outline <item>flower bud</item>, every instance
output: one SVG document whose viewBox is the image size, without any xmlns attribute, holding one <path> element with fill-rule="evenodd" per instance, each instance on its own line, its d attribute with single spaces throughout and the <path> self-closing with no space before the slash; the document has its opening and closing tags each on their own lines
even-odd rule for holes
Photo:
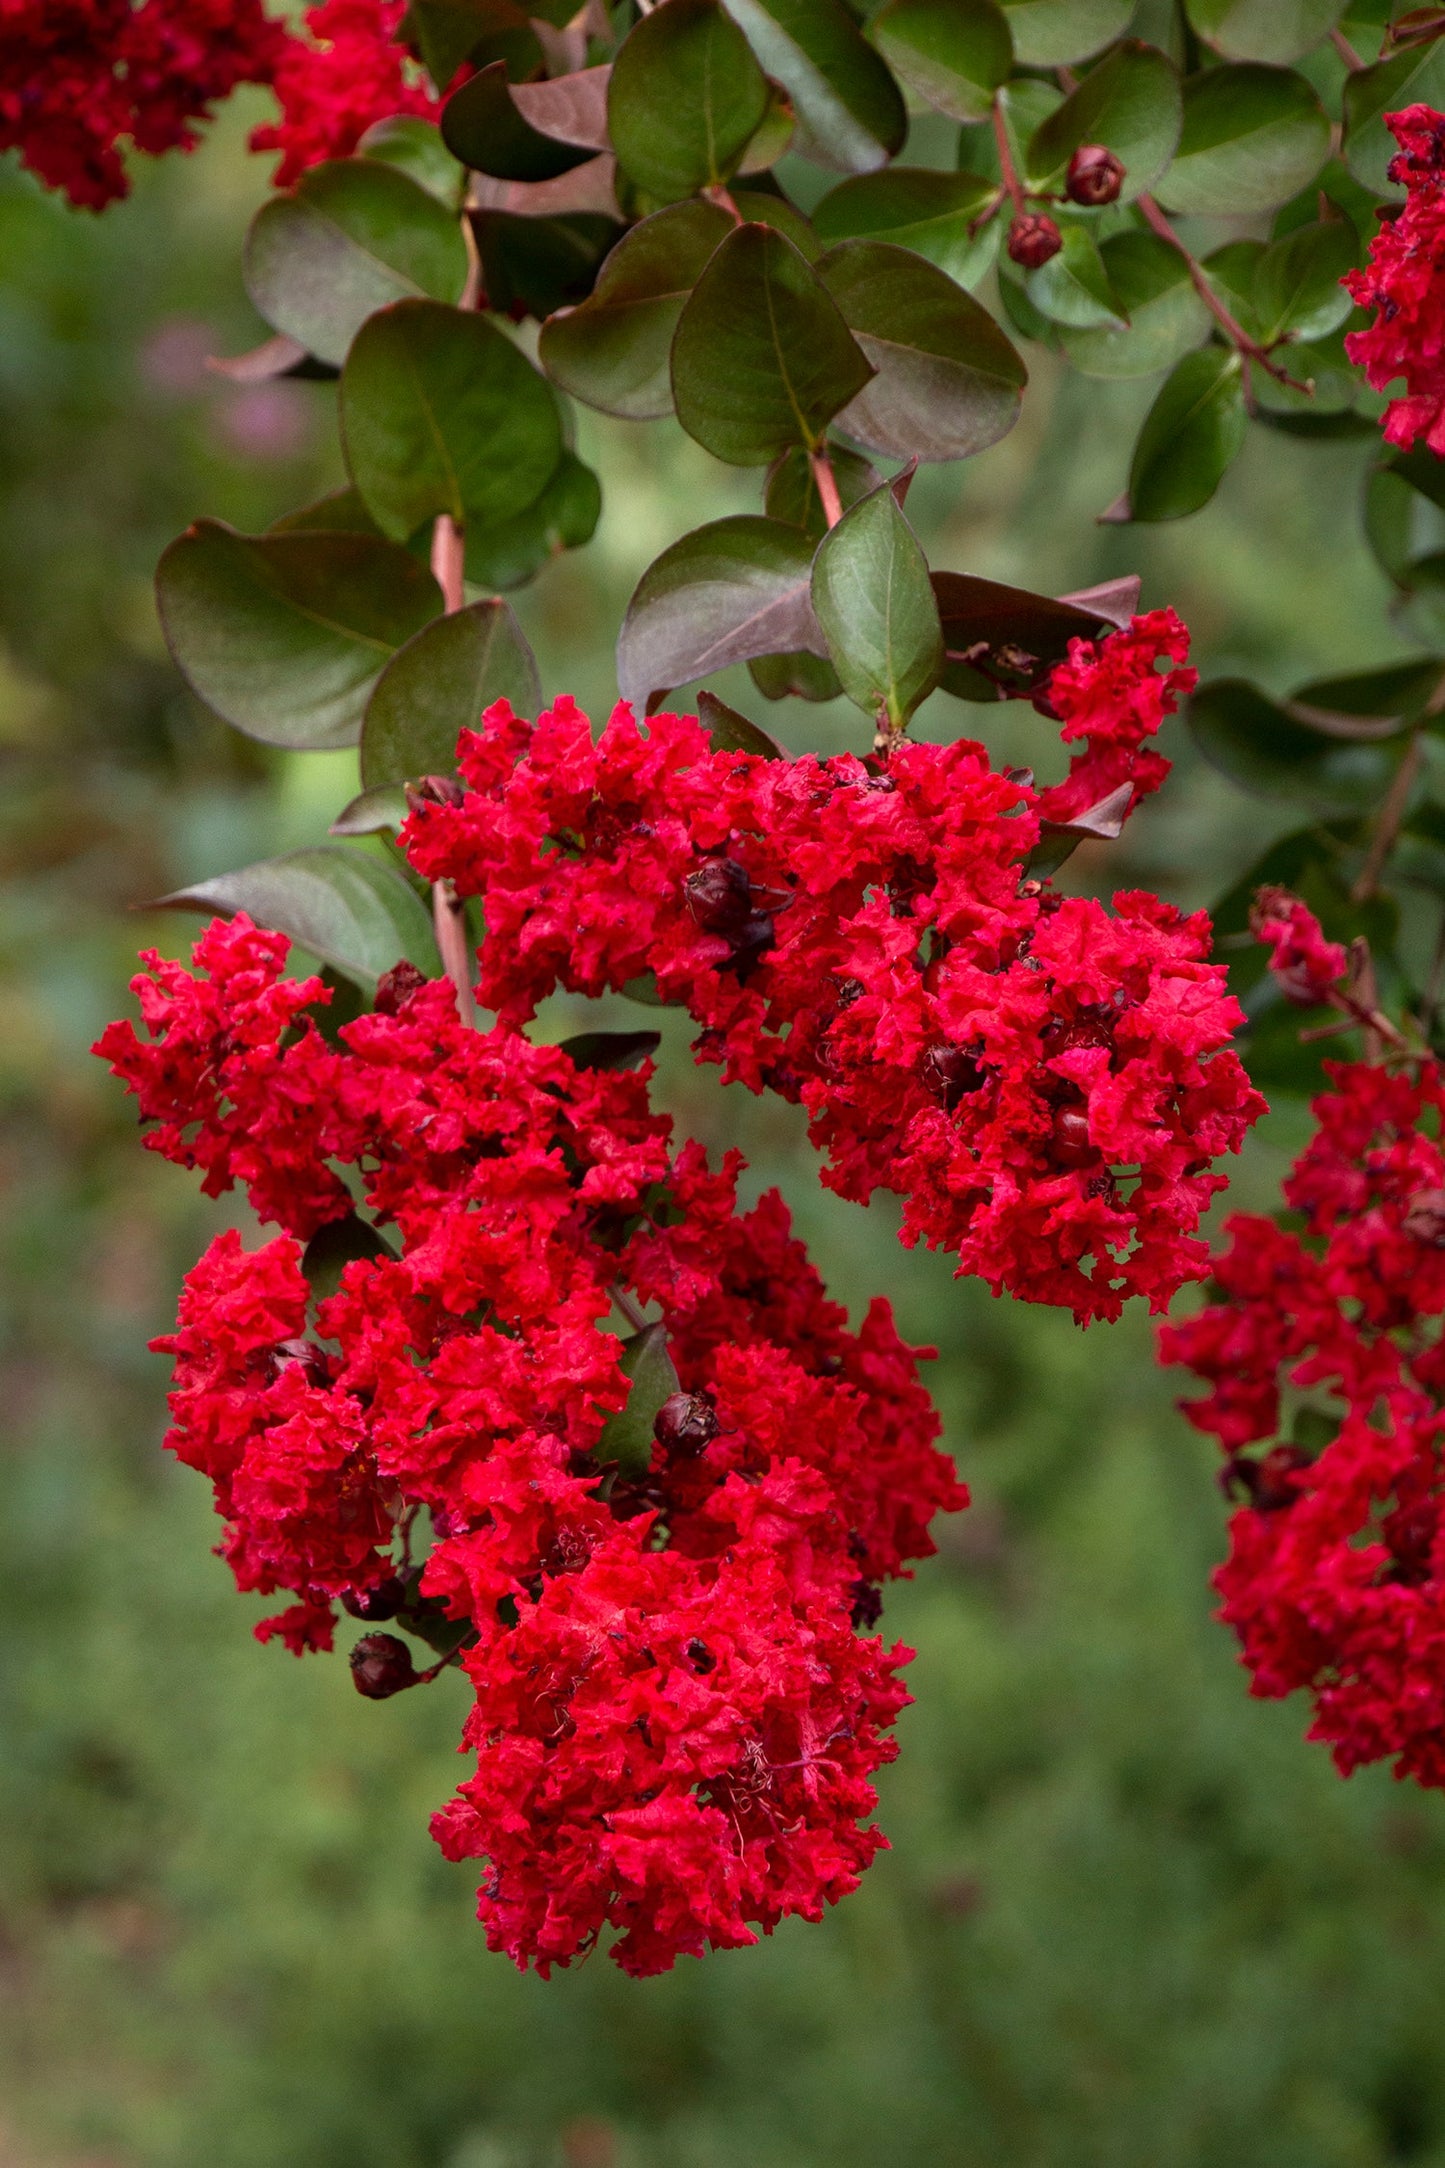
<svg viewBox="0 0 1445 2168">
<path fill-rule="evenodd" d="M 689 1456 L 700 1454 L 719 1433 L 720 1425 L 714 1406 L 706 1395 L 678 1391 L 665 1400 L 654 1421 L 654 1436 L 665 1449 Z"/>
<path fill-rule="evenodd" d="M 341 1598 L 344 1609 L 352 1616 L 365 1622 L 384 1621 L 394 1617 L 406 1602 L 407 1592 L 405 1584 L 394 1574 L 373 1587 L 345 1592 Z"/>
<path fill-rule="evenodd" d="M 1309 1455 L 1295 1444 L 1278 1444 L 1256 1460 L 1240 1455 L 1233 1456 L 1223 1472 L 1222 1483 L 1227 1495 L 1235 1496 L 1242 1491 L 1249 1505 L 1258 1512 L 1279 1511 L 1293 1504 L 1300 1493 L 1294 1477 L 1310 1465 Z"/>
<path fill-rule="evenodd" d="M 1423 1189 L 1414 1195 L 1406 1210 L 1403 1221 L 1404 1231 L 1415 1239 L 1432 1247 L 1445 1248 L 1445 1189 Z"/>
<path fill-rule="evenodd" d="M 1088 1115 L 1082 1107 L 1074 1105 L 1062 1105 L 1055 1110 L 1049 1146 L 1049 1153 L 1054 1165 L 1062 1169 L 1077 1169 L 1095 1164 L 1099 1155 L 1090 1138 Z"/>
<path fill-rule="evenodd" d="M 1093 144 L 1080 146 L 1070 160 L 1066 178 L 1066 192 L 1071 201 L 1085 206 L 1096 207 L 1116 202 L 1120 194 L 1126 170 L 1119 157 L 1105 146 Z"/>
<path fill-rule="evenodd" d="M 425 974 L 408 960 L 402 959 L 379 979 L 374 1004 L 376 1012 L 385 1016 L 393 1017 L 397 1015 L 404 1002 L 428 983 Z"/>
<path fill-rule="evenodd" d="M 415 811 L 422 805 L 433 804 L 454 807 L 461 805 L 466 795 L 464 785 L 454 777 L 428 774 L 415 783 L 408 782 L 405 786 L 405 797 L 410 810 Z"/>
<path fill-rule="evenodd" d="M 350 1663 L 355 1686 L 366 1698 L 385 1699 L 418 1683 L 410 1649 L 396 1636 L 383 1633 L 361 1636 L 350 1653 Z"/>
<path fill-rule="evenodd" d="M 972 1054 L 955 1045 L 937 1045 L 926 1049 L 919 1063 L 919 1077 L 924 1089 L 949 1112 L 953 1111 L 965 1096 L 981 1089 L 987 1081 L 986 1074 Z"/>
<path fill-rule="evenodd" d="M 1059 253 L 1063 245 L 1062 235 L 1056 222 L 1046 214 L 1021 213 L 1012 220 L 1007 240 L 1007 252 L 1011 260 L 1025 269 L 1040 268 Z"/>
<path fill-rule="evenodd" d="M 683 881 L 684 892 L 694 921 L 702 931 L 727 936 L 737 936 L 752 915 L 752 885 L 746 869 L 735 859 L 725 857 L 710 860 Z"/>
</svg>

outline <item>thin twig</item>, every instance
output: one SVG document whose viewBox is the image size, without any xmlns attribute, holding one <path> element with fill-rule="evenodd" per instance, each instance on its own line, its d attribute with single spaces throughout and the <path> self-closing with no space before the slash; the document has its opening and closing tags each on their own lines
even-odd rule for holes
<svg viewBox="0 0 1445 2168">
<path fill-rule="evenodd" d="M 1025 209 L 1025 195 L 1013 158 L 1003 109 L 999 97 L 995 96 L 992 108 L 993 129 L 998 153 L 1001 177 L 1016 214 L 1021 216 Z"/>
<path fill-rule="evenodd" d="M 1314 387 L 1292 378 L 1244 328 L 1211 286 L 1202 266 L 1179 236 L 1154 199 L 1146 193 L 1138 197 L 1138 207 L 1152 230 L 1178 252 L 1186 265 L 1191 282 L 1200 298 L 1230 342 L 1246 361 L 1257 362 L 1267 373 L 1283 385 L 1309 395 Z"/>
<path fill-rule="evenodd" d="M 1366 64 L 1341 30 L 1337 26 L 1329 32 L 1330 41 L 1350 72 L 1354 73 L 1362 71 Z"/>
<path fill-rule="evenodd" d="M 1363 903 L 1375 895 L 1381 874 L 1396 841 L 1423 758 L 1420 732 L 1415 730 L 1380 809 L 1364 864 L 1350 891 L 1352 902 Z"/>
<path fill-rule="evenodd" d="M 445 611 L 449 614 L 463 608 L 465 599 L 464 580 L 464 539 L 462 531 L 448 514 L 439 514 L 434 522 L 431 551 L 431 569 L 442 591 Z"/>
<path fill-rule="evenodd" d="M 438 947 L 446 973 L 456 989 L 459 1016 L 463 1024 L 474 1027 L 477 1021 L 471 974 L 472 961 L 464 914 L 464 906 L 450 880 L 433 882 L 433 916 Z"/>
<path fill-rule="evenodd" d="M 609 1291 L 615 1305 L 636 1333 L 647 1329 L 647 1320 L 633 1298 L 619 1285 L 614 1282 Z"/>
<path fill-rule="evenodd" d="M 843 511 L 838 485 L 829 454 L 826 448 L 809 453 L 814 481 L 818 491 L 821 506 L 830 531 L 842 519 Z"/>
</svg>

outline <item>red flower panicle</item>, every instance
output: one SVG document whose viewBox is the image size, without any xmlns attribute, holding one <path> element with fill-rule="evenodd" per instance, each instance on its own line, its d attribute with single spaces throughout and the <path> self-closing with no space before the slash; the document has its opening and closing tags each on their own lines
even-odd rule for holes
<svg viewBox="0 0 1445 2168">
<path fill-rule="evenodd" d="M 436 116 L 441 105 L 420 68 L 411 61 L 396 37 L 406 12 L 406 0 L 323 0 L 308 11 L 304 37 L 289 37 L 274 72 L 274 87 L 281 110 L 279 119 L 252 132 L 251 148 L 282 153 L 275 177 L 278 185 L 289 185 L 314 163 L 350 155 L 373 123 L 398 115 Z"/>
<path fill-rule="evenodd" d="M 775 1195 L 740 1213 L 737 1156 L 713 1172 L 695 1144 L 674 1152 L 643 1075 L 579 1069 L 562 1049 L 534 1046 L 505 1021 L 487 1034 L 460 1025 L 451 988 L 402 967 L 381 986 L 377 1010 L 324 1040 L 307 1013 L 325 998 L 318 982 L 282 978 L 287 942 L 240 919 L 202 935 L 193 972 L 152 957 L 137 984 L 147 1036 L 115 1024 L 99 1045 L 137 1095 L 156 1150 L 204 1172 L 212 1193 L 239 1182 L 284 1233 L 253 1253 L 223 1234 L 187 1279 L 176 1333 L 156 1344 L 175 1358 L 172 1449 L 213 1481 L 227 1556 L 241 1587 L 296 1598 L 260 1629 L 299 1649 L 330 1646 L 337 1600 L 370 1624 L 392 1619 L 460 1655 L 477 1697 L 464 1739 L 479 1765 L 434 1826 L 448 1855 L 487 1861 L 478 1908 L 492 1945 L 546 1972 L 617 1929 L 616 1960 L 638 1974 L 667 1968 L 681 1953 L 748 1942 L 793 1912 L 811 1918 L 853 1886 L 879 1846 L 871 1773 L 891 1757 L 905 1651 L 856 1634 L 877 1617 L 879 1583 L 929 1551 L 932 1513 L 964 1504 L 909 1350 L 878 1301 L 856 1335 L 825 1295 Z M 645 1438 L 621 1456 L 604 1426 L 629 1400 L 620 1339 L 605 1324 L 616 1303 L 659 1324 L 678 1382 Z M 368 1633 L 353 1663 L 364 1692 L 384 1695 L 416 1677 L 405 1643 Z M 298 1241 L 336 1222 L 331 1254 L 349 1256 L 335 1291 L 317 1304 Z M 424 1558 L 417 1516 L 425 1510 L 434 1539 Z"/>
<path fill-rule="evenodd" d="M 1257 892 L 1250 916 L 1250 927 L 1256 939 L 1270 948 L 1269 967 L 1286 999 L 1297 1006 L 1310 1007 L 1326 1003 L 1345 975 L 1348 957 L 1342 945 L 1327 940 L 1317 918 L 1302 901 L 1281 887 L 1264 887 Z"/>
<path fill-rule="evenodd" d="M 1406 449 L 1422 436 L 1433 453 L 1445 455 L 1445 116 L 1427 106 L 1415 105 L 1385 117 L 1401 149 L 1390 165 L 1390 179 L 1408 192 L 1397 216 L 1384 220 L 1373 240 L 1367 267 L 1347 274 L 1342 283 L 1358 305 L 1376 311 L 1374 323 L 1346 338 L 1348 357 L 1363 368 L 1370 384 L 1382 393 L 1403 378 L 1405 391 L 1391 402 L 1385 417 L 1384 432 L 1387 441 Z"/>
<path fill-rule="evenodd" d="M 664 1000 L 685 1006 L 700 1027 L 695 1051 L 753 1089 L 771 1088 L 806 1106 L 829 1186 L 860 1202 L 882 1188 L 905 1198 L 903 1240 L 945 1248 L 993 1288 L 1071 1307 L 1081 1321 L 1114 1316 L 1136 1292 L 1160 1309 L 1208 1257 L 1194 1230 L 1225 1177 L 1211 1171 L 1263 1108 L 1228 1044 L 1239 1014 L 1209 956 L 1210 926 L 1140 892 L 1116 896 L 1112 913 L 1027 876 L 1042 819 L 1061 821 L 1112 792 L 1154 789 L 1167 766 L 1145 741 L 1188 685 L 1183 626 L 1163 611 L 1098 644 L 1078 642 L 1048 690 L 1070 736 L 1084 740 L 1067 781 L 1043 793 L 993 769 L 979 744 L 898 745 L 885 762 L 715 753 L 696 719 L 658 714 L 641 730 L 620 706 L 595 745 L 585 716 L 567 699 L 530 725 L 499 704 L 461 744 L 462 802 L 419 806 L 403 834 L 414 866 L 485 902 L 480 997 L 518 1027 L 558 984 L 593 996 L 651 974 Z"/>
<path fill-rule="evenodd" d="M 1227 1223 L 1228 1246 L 1213 1265 L 1217 1299 L 1194 1319 L 1163 1329 L 1162 1358 L 1193 1370 L 1211 1389 L 1185 1412 L 1225 1449 L 1229 1487 L 1242 1501 L 1230 1524 L 1230 1555 L 1216 1575 L 1224 1619 L 1236 1630 L 1256 1694 L 1276 1698 L 1303 1688 L 1315 1701 L 1310 1736 L 1328 1742 L 1342 1772 L 1381 1758 L 1428 1786 L 1445 1784 L 1445 1349 L 1445 1153 L 1440 1142 L 1445 1080 L 1431 1058 L 1395 1074 L 1372 1064 L 1329 1065 L 1331 1088 L 1313 1103 L 1318 1129 L 1283 1188 L 1294 1223 L 1237 1215 Z"/>
<path fill-rule="evenodd" d="M 198 123 L 241 82 L 268 82 L 289 40 L 283 27 L 266 16 L 258 0 L 70 0 L 0 0 L 0 149 L 15 149 L 37 177 L 78 204 L 97 210 L 128 191 L 121 151 L 126 142 L 149 154 L 195 147 Z"/>
</svg>

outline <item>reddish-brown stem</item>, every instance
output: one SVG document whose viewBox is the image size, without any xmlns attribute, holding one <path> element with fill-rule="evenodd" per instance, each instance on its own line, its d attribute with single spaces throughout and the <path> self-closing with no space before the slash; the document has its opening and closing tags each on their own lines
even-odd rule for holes
<svg viewBox="0 0 1445 2168">
<path fill-rule="evenodd" d="M 1164 213 L 1150 195 L 1144 194 L 1138 198 L 1138 207 L 1152 230 L 1178 253 L 1183 260 L 1196 292 L 1231 344 L 1246 362 L 1255 362 L 1279 383 L 1308 394 L 1312 387 L 1292 378 L 1244 328 L 1211 286 L 1202 266 L 1183 242 Z"/>
<path fill-rule="evenodd" d="M 442 591 L 446 613 L 451 613 L 462 608 L 465 600 L 464 581 L 464 539 L 462 531 L 448 514 L 440 514 L 434 522 L 431 552 L 431 569 Z"/>
<path fill-rule="evenodd" d="M 1025 195 L 1014 161 L 1008 137 L 1006 121 L 1000 100 L 995 96 L 992 108 L 993 129 L 998 153 L 1001 177 L 1016 215 L 1022 215 L 1025 208 Z"/>
<path fill-rule="evenodd" d="M 824 449 L 810 453 L 811 466 L 821 505 L 829 530 L 837 525 L 844 514 L 836 478 L 828 452 Z"/>
<path fill-rule="evenodd" d="M 449 880 L 433 882 L 433 914 L 437 943 L 445 971 L 456 989 L 459 1016 L 465 1025 L 475 1026 L 476 1011 L 471 982 L 471 953 L 465 922 L 464 907 Z"/>
<path fill-rule="evenodd" d="M 1396 841 L 1423 758 L 1420 736 L 1418 730 L 1412 737 L 1381 806 L 1364 864 L 1351 890 L 1351 899 L 1357 903 L 1368 901 L 1376 892 L 1381 874 Z"/>
<path fill-rule="evenodd" d="M 641 1332 L 647 1329 L 647 1320 L 633 1298 L 619 1285 L 614 1283 L 609 1290 L 614 1304 L 635 1332 Z"/>
<path fill-rule="evenodd" d="M 1329 32 L 1330 41 L 1348 69 L 1353 73 L 1361 71 L 1366 64 L 1340 29 L 1336 27 Z"/>
</svg>

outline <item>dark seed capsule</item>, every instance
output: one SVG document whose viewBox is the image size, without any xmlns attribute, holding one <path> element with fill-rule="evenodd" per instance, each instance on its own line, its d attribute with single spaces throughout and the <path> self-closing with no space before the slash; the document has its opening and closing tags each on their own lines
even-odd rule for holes
<svg viewBox="0 0 1445 2168">
<path fill-rule="evenodd" d="M 767 912 L 753 912 L 733 937 L 734 967 L 740 977 L 745 979 L 775 945 L 775 927 L 773 917 Z"/>
<path fill-rule="evenodd" d="M 1075 151 L 1070 161 L 1066 178 L 1066 193 L 1074 203 L 1094 207 L 1113 203 L 1118 199 L 1126 173 L 1125 166 L 1116 154 L 1103 145 L 1082 145 Z"/>
<path fill-rule="evenodd" d="M 1011 260 L 1025 269 L 1040 268 L 1060 252 L 1063 245 L 1062 235 L 1056 222 L 1045 214 L 1024 213 L 1015 217 L 1010 227 L 1007 242 L 1007 252 Z"/>
<path fill-rule="evenodd" d="M 927 1048 L 920 1061 L 919 1076 L 924 1089 L 949 1112 L 954 1111 L 964 1097 L 981 1089 L 987 1081 L 987 1075 L 974 1056 L 958 1046 L 943 1045 Z"/>
<path fill-rule="evenodd" d="M 665 1400 L 654 1421 L 654 1436 L 664 1448 L 685 1455 L 699 1455 L 719 1433 L 720 1425 L 714 1406 L 706 1395 L 678 1391 Z"/>
<path fill-rule="evenodd" d="M 415 783 L 406 783 L 405 794 L 409 808 L 415 811 L 419 806 L 430 804 L 454 807 L 461 805 L 466 795 L 464 787 L 456 777 L 428 774 Z"/>
<path fill-rule="evenodd" d="M 347 1591 L 341 1599 L 345 1610 L 352 1616 L 364 1622 L 381 1622 L 395 1617 L 406 1601 L 407 1593 L 405 1585 L 399 1577 L 391 1576 L 375 1586 L 368 1589 Z"/>
<path fill-rule="evenodd" d="M 401 960 L 382 976 L 378 982 L 374 1006 L 377 1012 L 386 1016 L 395 1016 L 407 999 L 428 983 L 424 973 L 408 960 Z"/>
<path fill-rule="evenodd" d="M 1066 1169 L 1076 1169 L 1096 1164 L 1099 1154 L 1090 1139 L 1088 1116 L 1080 1107 L 1062 1105 L 1054 1114 L 1050 1144 L 1050 1157 L 1056 1166 Z"/>
<path fill-rule="evenodd" d="M 881 1593 L 877 1586 L 869 1581 L 861 1579 L 853 1585 L 851 1622 L 855 1630 L 866 1630 L 876 1625 L 882 1613 L 883 1603 Z"/>
<path fill-rule="evenodd" d="M 688 1644 L 685 1652 L 695 1671 L 703 1676 L 716 1669 L 717 1659 L 702 1641 L 693 1638 Z"/>
<path fill-rule="evenodd" d="M 362 1636 L 350 1652 L 350 1663 L 355 1687 L 367 1698 L 384 1699 L 412 1686 L 418 1681 L 409 1647 L 395 1636 L 379 1633 Z"/>
<path fill-rule="evenodd" d="M 1242 1496 L 1256 1511 L 1271 1512 L 1290 1507 L 1300 1494 L 1293 1477 L 1310 1465 L 1309 1454 L 1294 1444 L 1279 1444 L 1255 1461 L 1241 1454 L 1233 1456 L 1225 1468 L 1221 1481 L 1227 1496 Z"/>
<path fill-rule="evenodd" d="M 684 880 L 684 892 L 695 923 L 705 932 L 730 936 L 737 935 L 752 915 L 752 884 L 745 868 L 733 858 L 718 858 L 709 861 Z"/>
</svg>

